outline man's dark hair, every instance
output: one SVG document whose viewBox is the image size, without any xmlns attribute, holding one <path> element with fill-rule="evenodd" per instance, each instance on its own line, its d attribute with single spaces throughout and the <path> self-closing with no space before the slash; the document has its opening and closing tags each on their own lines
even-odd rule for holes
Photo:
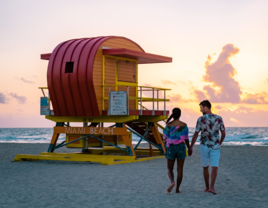
<svg viewBox="0 0 268 208">
<path fill-rule="evenodd" d="M 201 106 L 206 107 L 204 106 L 208 107 L 210 110 L 211 108 L 211 103 L 207 100 L 202 101 L 199 105 L 203 105 Z"/>
</svg>

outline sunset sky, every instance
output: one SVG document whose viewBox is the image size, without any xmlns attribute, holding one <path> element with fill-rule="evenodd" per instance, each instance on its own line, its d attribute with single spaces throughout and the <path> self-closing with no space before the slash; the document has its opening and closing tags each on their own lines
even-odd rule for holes
<svg viewBox="0 0 268 208">
<path fill-rule="evenodd" d="M 40 99 L 42 95 L 38 87 L 46 86 L 47 61 L 39 59 L 41 53 L 50 53 L 59 43 L 69 39 L 111 35 L 126 37 L 136 42 L 147 52 L 172 57 L 173 63 L 161 64 L 139 65 L 139 85 L 148 85 L 173 89 L 167 94 L 171 100 L 168 104 L 168 108 L 178 107 L 182 109 L 182 120 L 188 123 L 190 127 L 194 127 L 197 119 L 200 115 L 198 103 L 204 99 L 209 99 L 213 106 L 213 112 L 221 115 L 227 127 L 237 127 L 268 126 L 268 11 L 268 1 L 250 0 L 191 0 L 187 1 L 171 0 L 160 1 L 154 0 L 119 1 L 63 0 L 48 0 L 44 1 L 28 0 L 0 0 L 0 57 L 1 63 L 0 74 L 0 127 L 52 127 L 54 123 L 40 116 Z"/>
</svg>

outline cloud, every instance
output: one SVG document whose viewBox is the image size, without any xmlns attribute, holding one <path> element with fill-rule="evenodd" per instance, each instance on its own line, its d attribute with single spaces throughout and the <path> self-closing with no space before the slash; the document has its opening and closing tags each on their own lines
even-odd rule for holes
<svg viewBox="0 0 268 208">
<path fill-rule="evenodd" d="M 245 98 L 242 100 L 241 101 L 242 103 L 253 104 L 268 104 L 268 101 L 265 100 L 268 98 L 268 93 L 263 92 L 261 93 L 257 93 L 253 94 L 245 93 Z"/>
<path fill-rule="evenodd" d="M 239 121 L 233 118 L 230 118 L 230 120 L 234 122 L 238 122 Z"/>
<path fill-rule="evenodd" d="M 194 102 L 194 100 L 190 99 L 183 99 L 181 95 L 177 94 L 169 96 L 168 95 L 168 99 L 170 99 L 169 103 L 170 102 L 171 103 L 176 102 L 177 103 L 181 103 Z"/>
<path fill-rule="evenodd" d="M 204 92 L 196 89 L 194 91 L 195 96 L 198 101 L 206 100 L 209 99 L 208 96 L 206 96 Z"/>
<path fill-rule="evenodd" d="M 144 97 L 152 98 L 153 96 L 153 89 L 151 88 L 147 88 L 143 87 L 142 90 L 143 90 L 142 95 Z M 164 92 L 163 90 L 159 90 L 158 93 L 158 98 L 164 98 Z M 150 87 L 154 87 L 150 84 L 144 83 L 142 86 Z M 154 93 L 154 97 L 157 98 L 157 91 L 155 88 Z M 140 97 L 140 91 L 138 93 L 138 97 Z M 159 87 L 157 88 L 161 88 L 163 87 Z M 139 87 L 138 90 L 140 90 L 140 89 Z M 167 93 L 166 94 L 167 96 Z"/>
<path fill-rule="evenodd" d="M 16 78 L 25 83 L 30 84 L 34 84 L 35 82 L 30 80 L 24 79 L 26 78 L 20 77 L 21 78 L 16 77 Z"/>
<path fill-rule="evenodd" d="M 27 80 L 21 77 L 21 81 L 26 82 L 24 83 L 34 84 L 35 82 Z"/>
<path fill-rule="evenodd" d="M 221 106 L 217 105 L 214 107 L 219 110 L 223 109 L 222 108 Z"/>
<path fill-rule="evenodd" d="M 26 102 L 27 98 L 24 96 L 19 96 L 15 93 L 9 93 L 9 97 L 10 96 L 16 99 L 20 104 L 24 104 Z"/>
<path fill-rule="evenodd" d="M 0 92 L 0 103 L 3 104 L 7 104 L 8 103 L 8 99 L 6 95 L 5 94 Z"/>
<path fill-rule="evenodd" d="M 235 109 L 227 108 L 223 108 L 219 110 L 217 114 L 221 116 L 223 119 L 225 126 L 230 127 L 267 127 L 268 125 L 267 123 L 268 111 L 264 110 L 251 108 L 242 106 L 239 107 Z M 190 127 L 195 127 L 197 119 L 202 115 L 201 113 L 189 108 L 181 108 L 182 111 L 182 115 L 181 120 L 186 123 Z"/>
<path fill-rule="evenodd" d="M 233 78 L 237 73 L 235 69 L 230 62 L 230 58 L 237 54 L 240 50 L 232 44 L 228 44 L 223 47 L 221 52 L 217 60 L 213 63 L 211 63 L 211 56 L 209 55 L 205 64 L 206 73 L 203 77 L 204 81 L 211 83 L 213 85 L 206 85 L 203 89 L 207 94 L 210 98 L 210 102 L 227 103 L 239 103 L 242 92 L 240 88 L 239 83 Z M 216 88 L 220 89 L 217 91 L 214 89 Z"/>
<path fill-rule="evenodd" d="M 31 80 L 26 79 L 22 77 L 14 77 L 17 79 L 27 84 L 34 84 L 35 82 Z M 32 76 L 34 78 L 38 78 L 36 76 Z"/>
<path fill-rule="evenodd" d="M 267 121 L 268 111 L 241 106 L 234 110 L 230 109 L 223 109 L 218 112 L 218 115 L 222 116 L 223 119 L 226 126 L 248 127 L 246 126 L 254 127 L 261 127 L 266 126 L 267 128 Z"/>
<path fill-rule="evenodd" d="M 168 85 L 172 84 L 170 85 L 177 85 L 177 84 L 171 81 L 167 80 L 161 80 L 162 84 Z"/>
<path fill-rule="evenodd" d="M 211 57 L 212 56 L 208 55 L 205 65 L 206 71 L 204 77 L 203 75 L 203 79 L 207 84 L 203 88 L 203 90 L 194 89 L 195 96 L 199 101 L 203 100 L 208 99 L 212 102 L 217 103 L 232 103 L 236 104 L 240 103 L 255 104 L 268 104 L 268 94 L 263 92 L 263 93 L 250 94 L 250 93 L 243 92 L 239 82 L 234 79 L 234 77 L 237 73 L 236 69 L 233 66 L 230 62 L 230 58 L 234 56 L 239 53 L 240 49 L 239 49 L 232 44 L 228 44 L 223 47 L 221 52 L 219 56 L 215 62 L 211 64 Z M 243 97 L 243 99 L 240 98 Z"/>
</svg>

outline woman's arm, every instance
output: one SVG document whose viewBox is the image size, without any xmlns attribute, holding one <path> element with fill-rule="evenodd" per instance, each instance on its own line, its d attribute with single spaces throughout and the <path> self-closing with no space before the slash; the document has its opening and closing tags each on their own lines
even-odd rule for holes
<svg viewBox="0 0 268 208">
<path fill-rule="evenodd" d="M 191 156 L 192 152 L 192 148 L 190 148 L 189 139 L 187 139 L 186 138 L 185 143 L 188 149 L 188 155 Z"/>
</svg>

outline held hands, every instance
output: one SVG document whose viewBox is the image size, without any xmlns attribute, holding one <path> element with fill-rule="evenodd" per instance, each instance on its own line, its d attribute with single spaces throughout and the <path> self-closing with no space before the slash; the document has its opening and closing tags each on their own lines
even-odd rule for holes
<svg viewBox="0 0 268 208">
<path fill-rule="evenodd" d="M 188 150 L 188 156 L 191 156 L 193 152 L 192 148 L 190 147 Z"/>
</svg>

